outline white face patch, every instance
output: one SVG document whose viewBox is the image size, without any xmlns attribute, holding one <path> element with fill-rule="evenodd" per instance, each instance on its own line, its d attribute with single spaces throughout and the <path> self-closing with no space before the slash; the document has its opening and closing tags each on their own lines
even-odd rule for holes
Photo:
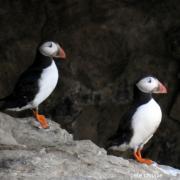
<svg viewBox="0 0 180 180">
<path fill-rule="evenodd" d="M 158 86 L 159 81 L 155 78 L 150 76 L 148 77 L 146 77 L 140 80 L 136 85 L 140 91 L 144 92 L 145 93 L 149 93 L 154 91 L 152 90 L 154 90 L 159 87 Z"/>
<path fill-rule="evenodd" d="M 59 45 L 58 45 L 55 43 L 51 41 L 49 41 L 44 43 L 40 46 L 40 48 L 39 49 L 42 54 L 46 56 L 51 56 L 56 55 L 59 49 Z"/>
</svg>

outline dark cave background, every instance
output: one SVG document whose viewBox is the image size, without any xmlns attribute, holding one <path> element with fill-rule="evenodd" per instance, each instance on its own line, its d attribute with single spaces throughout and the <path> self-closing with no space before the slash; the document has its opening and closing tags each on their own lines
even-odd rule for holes
<svg viewBox="0 0 180 180">
<path fill-rule="evenodd" d="M 180 88 L 179 76 L 180 58 L 180 4 L 179 0 L 100 0 L 44 0 L 18 0 L 14 1 L 8 0 L 4 1 L 0 0 L 0 85 L 0 98 L 9 94 L 12 90 L 16 81 L 21 73 L 31 64 L 34 59 L 37 45 L 42 41 L 49 40 L 53 40 L 59 42 L 64 49 L 67 55 L 67 62 L 56 61 L 60 72 L 60 80 L 56 89 L 52 95 L 40 106 L 40 110 L 47 116 L 60 123 L 62 127 L 73 133 L 75 139 L 90 139 L 98 145 L 104 147 L 108 138 L 117 129 L 118 124 L 123 125 L 121 121 L 121 117 L 126 111 L 132 101 L 133 93 L 133 84 L 140 75 L 145 74 L 151 74 L 157 76 L 168 88 L 169 94 L 155 97 L 161 106 L 163 111 L 163 119 L 160 127 L 153 137 L 145 147 L 144 151 L 144 155 L 162 164 L 167 164 L 175 167 L 180 168 L 180 96 L 179 92 Z"/>
</svg>

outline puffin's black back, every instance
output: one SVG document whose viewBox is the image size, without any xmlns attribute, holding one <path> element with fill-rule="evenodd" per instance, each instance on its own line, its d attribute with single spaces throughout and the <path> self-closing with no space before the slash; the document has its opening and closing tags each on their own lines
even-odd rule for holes
<svg viewBox="0 0 180 180">
<path fill-rule="evenodd" d="M 4 104 L 0 103 L 0 109 L 10 108 L 14 108 L 18 107 L 20 108 L 24 106 L 29 102 L 33 100 L 36 94 L 38 93 L 39 89 L 38 85 L 38 81 L 44 68 L 48 67 L 52 62 L 51 58 L 43 55 L 39 52 L 39 49 L 37 49 L 36 55 L 35 59 L 33 63 L 27 70 L 22 73 L 18 80 L 12 93 L 8 96 L 2 99 L 1 98 L 1 103 L 3 100 Z"/>
<path fill-rule="evenodd" d="M 109 138 L 109 142 L 107 146 L 107 148 L 111 146 L 121 145 L 122 144 L 126 142 L 127 143 L 129 143 L 131 138 L 133 135 L 133 131 L 131 122 L 132 118 L 132 117 L 136 111 L 138 107 L 139 107 L 142 105 L 147 103 L 151 100 L 152 96 L 150 93 L 144 93 L 139 90 L 135 83 L 134 88 L 134 95 L 133 102 L 131 106 L 127 112 L 122 118 L 120 122 L 121 122 L 115 134 Z"/>
</svg>

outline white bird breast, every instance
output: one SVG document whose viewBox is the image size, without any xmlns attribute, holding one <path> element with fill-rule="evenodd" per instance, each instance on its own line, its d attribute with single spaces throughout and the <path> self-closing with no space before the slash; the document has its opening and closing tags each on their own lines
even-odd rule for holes
<svg viewBox="0 0 180 180">
<path fill-rule="evenodd" d="M 158 127 L 161 121 L 162 115 L 161 109 L 154 99 L 151 99 L 149 102 L 139 107 L 133 116 L 132 119 L 133 136 L 129 144 L 130 147 L 134 149 L 140 146 L 142 146 L 151 138 Z"/>
<path fill-rule="evenodd" d="M 39 91 L 35 97 L 32 103 L 33 107 L 36 107 L 41 103 L 52 93 L 55 88 L 57 84 L 59 75 L 58 74 L 58 70 L 54 61 L 55 60 L 53 60 L 51 65 L 45 69 L 43 71 L 40 78 L 38 83 L 39 85 Z"/>
</svg>

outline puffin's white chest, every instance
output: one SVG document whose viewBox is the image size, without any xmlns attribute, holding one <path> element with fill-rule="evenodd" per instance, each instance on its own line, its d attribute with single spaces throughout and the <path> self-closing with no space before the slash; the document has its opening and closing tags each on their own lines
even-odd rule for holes
<svg viewBox="0 0 180 180">
<path fill-rule="evenodd" d="M 56 66 L 54 61 L 52 61 L 52 64 L 50 66 L 45 69 L 44 69 L 38 82 L 39 87 L 39 91 L 32 102 L 33 107 L 36 107 L 46 99 L 52 92 L 55 88 L 57 84 L 59 75 L 58 74 L 58 70 Z"/>
<path fill-rule="evenodd" d="M 151 138 L 158 127 L 161 121 L 162 115 L 161 109 L 154 99 L 152 99 L 147 103 L 139 107 L 134 115 L 133 114 L 132 120 L 133 136 L 129 144 L 130 146 L 130 147 L 134 148 L 144 144 Z"/>
</svg>

